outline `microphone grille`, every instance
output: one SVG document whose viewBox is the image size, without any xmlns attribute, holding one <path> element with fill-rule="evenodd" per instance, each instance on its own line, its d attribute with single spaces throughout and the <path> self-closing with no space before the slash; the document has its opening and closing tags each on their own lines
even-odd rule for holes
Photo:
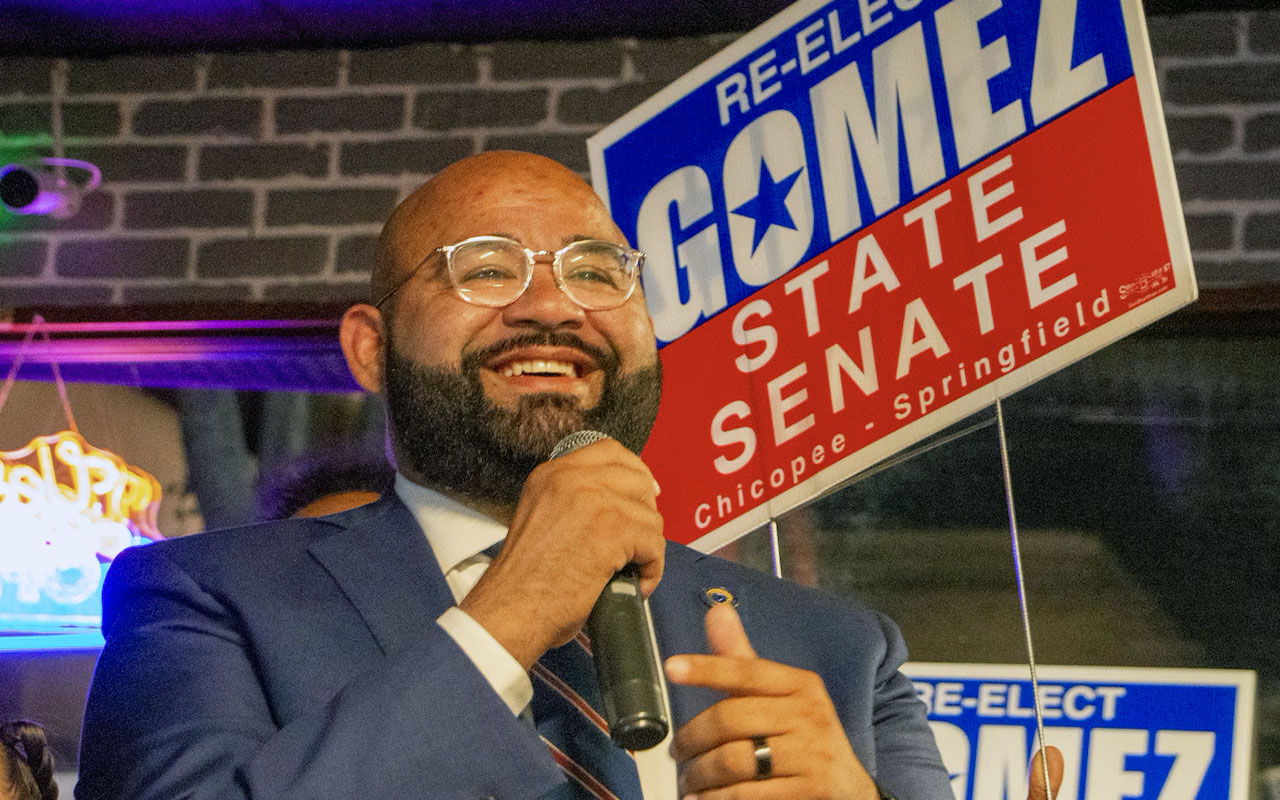
<svg viewBox="0 0 1280 800">
<path fill-rule="evenodd" d="M 554 459 L 597 441 L 610 438 L 607 434 L 592 430 L 581 430 L 569 434 L 562 438 L 554 447 L 547 460 Z"/>
</svg>

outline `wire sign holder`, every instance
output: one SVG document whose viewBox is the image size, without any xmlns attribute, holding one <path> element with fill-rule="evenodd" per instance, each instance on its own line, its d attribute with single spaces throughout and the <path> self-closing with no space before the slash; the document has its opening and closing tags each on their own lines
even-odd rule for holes
<svg viewBox="0 0 1280 800">
<path fill-rule="evenodd" d="M 1025 576 L 1021 557 L 1019 533 L 1012 484 L 1011 472 L 1002 402 L 998 397 L 995 402 L 996 417 L 1002 472 L 1010 532 L 1012 554 L 1021 619 L 1025 641 L 1035 712 L 1037 737 L 1042 758 L 1041 763 L 1047 800 L 1053 800 L 1053 792 L 1050 780 L 1041 700 L 1025 585 Z"/>
</svg>

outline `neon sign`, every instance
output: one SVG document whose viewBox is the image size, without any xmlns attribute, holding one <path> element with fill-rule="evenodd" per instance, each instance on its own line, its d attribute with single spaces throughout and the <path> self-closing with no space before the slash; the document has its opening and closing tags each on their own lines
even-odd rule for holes
<svg viewBox="0 0 1280 800">
<path fill-rule="evenodd" d="M 109 562 L 126 547 L 162 538 L 155 524 L 162 492 L 154 476 L 127 464 L 114 453 L 94 447 L 75 431 L 65 431 L 33 439 L 28 445 L 16 451 L 0 451 L 0 634 L 34 634 L 100 627 L 100 587 Z"/>
</svg>

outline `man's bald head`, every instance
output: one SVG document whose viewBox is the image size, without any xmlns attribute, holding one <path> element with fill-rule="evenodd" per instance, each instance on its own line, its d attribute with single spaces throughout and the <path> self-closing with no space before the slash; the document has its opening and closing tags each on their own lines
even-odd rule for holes
<svg viewBox="0 0 1280 800">
<path fill-rule="evenodd" d="M 461 236 L 457 233 L 470 212 L 477 209 L 499 207 L 506 203 L 524 202 L 541 197 L 575 203 L 581 210 L 584 220 L 593 227 L 607 227 L 619 243 L 625 243 L 625 238 L 611 220 L 603 203 L 588 184 L 562 164 L 546 157 L 517 151 L 487 151 L 464 159 L 447 167 L 406 197 L 391 214 L 380 235 L 372 277 L 372 298 L 380 298 L 432 251 L 466 236 L 502 232 L 478 229 Z"/>
<path fill-rule="evenodd" d="M 600 430 L 639 453 L 656 417 L 661 387 L 661 368 L 643 294 L 638 287 L 617 307 L 586 309 L 563 288 L 560 260 L 536 257 L 519 296 L 499 306 L 471 302 L 437 259 L 423 263 L 436 249 L 478 236 L 504 236 L 535 252 L 560 252 L 573 242 L 604 241 L 626 246 L 626 241 L 589 185 L 559 163 L 527 153 L 485 152 L 452 165 L 414 192 L 394 211 L 383 231 L 372 283 L 376 299 L 403 283 L 393 305 L 357 304 L 348 309 L 339 332 L 351 372 L 365 389 L 384 393 L 396 463 L 411 480 L 484 507 L 498 519 L 511 514 L 525 478 L 560 438 L 576 429 Z"/>
</svg>

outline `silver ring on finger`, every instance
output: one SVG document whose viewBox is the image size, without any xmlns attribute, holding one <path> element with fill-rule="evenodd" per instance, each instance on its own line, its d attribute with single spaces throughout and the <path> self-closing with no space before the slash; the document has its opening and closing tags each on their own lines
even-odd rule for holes
<svg viewBox="0 0 1280 800">
<path fill-rule="evenodd" d="M 754 748 L 755 780 L 767 780 L 773 775 L 773 753 L 765 736 L 756 736 L 751 739 Z"/>
</svg>

